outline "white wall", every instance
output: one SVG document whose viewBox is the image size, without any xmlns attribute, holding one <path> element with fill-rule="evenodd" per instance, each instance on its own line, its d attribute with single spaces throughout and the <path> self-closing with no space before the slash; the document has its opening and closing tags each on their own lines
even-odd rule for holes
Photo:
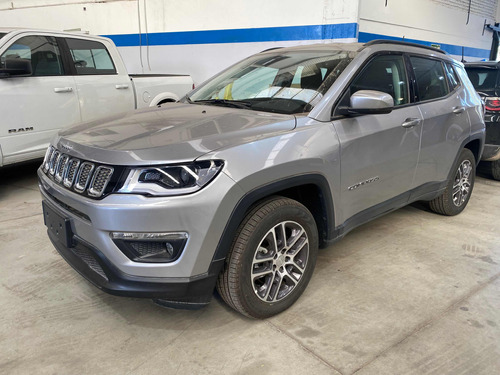
<svg viewBox="0 0 500 375">
<path fill-rule="evenodd" d="M 0 0 L 0 25 L 63 30 L 80 30 L 94 34 L 110 36 L 114 39 L 116 34 L 135 34 L 137 42 L 139 33 L 143 34 L 142 43 L 119 48 L 129 71 L 135 73 L 190 73 L 198 84 L 231 64 L 254 53 L 271 47 L 333 41 L 356 41 L 358 1 L 346 0 L 266 0 L 192 0 L 188 1 L 160 0 L 127 0 L 101 1 L 61 0 Z M 157 33 L 177 33 L 172 37 L 179 37 L 178 33 L 188 31 L 207 31 L 194 36 L 199 39 L 212 38 L 211 31 L 222 31 L 238 29 L 242 35 L 247 35 L 245 29 L 262 30 L 264 40 L 232 43 L 220 42 L 194 44 L 173 44 L 169 42 L 170 35 L 163 35 L 164 44 L 147 46 L 146 34 L 153 35 Z M 333 24 L 352 24 L 354 29 L 349 35 L 321 35 L 321 37 L 302 35 L 293 40 L 272 41 L 275 32 L 264 28 Z M 180 35 L 185 40 L 190 35 Z"/>
<path fill-rule="evenodd" d="M 481 54 L 479 50 L 489 51 L 492 43 L 492 32 L 487 30 L 483 33 L 483 23 L 494 24 L 497 10 L 497 0 L 473 0 L 471 6 L 471 13 L 467 25 L 468 0 L 360 0 L 359 15 L 359 21 L 360 41 L 367 41 L 366 34 L 375 34 L 439 44 L 460 59 L 461 46 L 472 48 L 475 50 L 465 50 L 473 54 Z M 483 52 L 483 56 L 471 56 L 465 55 L 466 60 L 477 60 L 489 56 L 489 52 Z"/>
<path fill-rule="evenodd" d="M 334 41 L 352 42 L 358 40 L 357 28 L 359 24 L 360 41 L 383 37 L 405 38 L 429 44 L 436 43 L 460 56 L 462 46 L 469 48 L 469 53 L 482 56 L 465 56 L 470 60 L 488 56 L 492 38 L 492 31 L 485 31 L 482 36 L 484 22 L 494 24 L 498 5 L 498 0 L 474 0 L 469 22 L 466 26 L 468 0 L 210 0 L 19 0 L 0 0 L 0 25 L 61 30 L 80 30 L 94 34 L 110 36 L 117 43 L 130 73 L 190 73 L 197 84 L 229 65 L 254 53 L 271 47 Z"/>
</svg>

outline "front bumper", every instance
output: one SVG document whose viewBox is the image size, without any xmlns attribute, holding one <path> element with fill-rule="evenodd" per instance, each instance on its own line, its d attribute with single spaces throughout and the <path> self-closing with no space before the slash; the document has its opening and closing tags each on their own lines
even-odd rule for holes
<svg viewBox="0 0 500 375">
<path fill-rule="evenodd" d="M 110 294 L 120 296 L 161 299 L 175 302 L 180 305 L 187 305 L 192 307 L 196 305 L 202 306 L 210 302 L 218 274 L 222 268 L 224 261 L 213 262 L 208 273 L 197 277 L 166 281 L 161 279 L 153 278 L 135 277 L 123 273 L 114 266 L 100 251 L 76 236 L 73 237 L 74 247 L 68 248 L 48 231 L 51 242 L 62 257 L 80 274 L 98 288 Z"/>
<path fill-rule="evenodd" d="M 176 197 L 152 198 L 137 195 L 113 194 L 101 200 L 93 200 L 79 195 L 60 186 L 39 170 L 39 183 L 44 205 L 68 226 L 69 239 L 56 236 L 54 231 L 48 230 L 49 237 L 57 250 L 72 267 L 93 284 L 104 291 L 114 295 L 151 298 L 172 301 L 189 307 L 208 303 L 212 295 L 217 277 L 225 260 L 213 260 L 219 241 L 232 209 L 237 202 L 240 188 L 228 177 L 222 173 L 208 186 L 197 194 Z M 124 254 L 111 239 L 111 232 L 169 232 L 171 231 L 184 231 L 190 234 L 183 252 L 178 259 L 170 263 L 142 263 L 133 261 Z"/>
</svg>

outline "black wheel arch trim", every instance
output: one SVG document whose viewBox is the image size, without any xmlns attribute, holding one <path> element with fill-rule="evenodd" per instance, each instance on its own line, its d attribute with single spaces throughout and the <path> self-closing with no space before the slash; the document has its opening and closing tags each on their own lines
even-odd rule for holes
<svg viewBox="0 0 500 375">
<path fill-rule="evenodd" d="M 484 133 L 473 133 L 463 141 L 460 146 L 457 154 L 452 165 L 448 176 L 448 180 L 452 178 L 455 172 L 456 172 L 453 167 L 455 166 L 460 157 L 461 151 L 465 148 L 471 149 L 465 146 L 474 141 L 479 141 L 479 148 L 477 151 L 477 155 L 474 155 L 476 164 L 476 168 L 481 158 L 484 147 Z M 474 150 L 471 150 L 473 154 L 474 154 Z"/>
<path fill-rule="evenodd" d="M 305 185 L 315 185 L 319 190 L 323 216 L 321 219 L 321 229 L 319 226 L 317 231 L 321 231 L 320 238 L 323 238 L 323 243 L 328 242 L 334 234 L 335 223 L 334 212 L 334 206 L 330 186 L 328 182 L 324 176 L 320 174 L 306 174 L 291 177 L 273 182 L 250 191 L 241 198 L 233 210 L 223 232 L 213 257 L 209 273 L 214 273 L 213 266 L 216 264 L 220 265 L 219 261 L 226 258 L 232 244 L 234 235 L 237 229 L 252 206 L 263 199 L 285 190 Z M 317 218 L 314 219 L 318 222 Z"/>
</svg>

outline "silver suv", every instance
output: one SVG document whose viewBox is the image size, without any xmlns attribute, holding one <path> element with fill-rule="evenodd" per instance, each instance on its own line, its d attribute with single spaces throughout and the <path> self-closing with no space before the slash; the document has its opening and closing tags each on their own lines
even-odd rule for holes
<svg viewBox="0 0 500 375">
<path fill-rule="evenodd" d="M 444 215 L 456 215 L 466 207 L 473 189 L 476 164 L 481 155 L 485 138 L 482 104 L 461 64 L 439 50 L 405 43 L 376 41 L 365 44 L 327 44 L 268 50 L 248 58 L 223 71 L 178 102 L 73 127 L 54 139 L 38 172 L 45 221 L 50 239 L 58 251 L 76 270 L 100 289 L 115 295 L 152 298 L 159 304 L 172 307 L 196 308 L 208 304 L 215 288 L 227 304 L 248 317 L 266 318 L 289 308 L 305 290 L 315 267 L 318 248 L 328 246 L 359 225 L 415 201 L 429 201 L 432 210 Z"/>
</svg>

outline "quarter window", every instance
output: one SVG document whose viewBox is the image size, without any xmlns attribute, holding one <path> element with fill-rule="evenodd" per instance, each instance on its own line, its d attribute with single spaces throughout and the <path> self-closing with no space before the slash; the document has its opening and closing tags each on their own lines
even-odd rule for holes
<svg viewBox="0 0 500 375">
<path fill-rule="evenodd" d="M 112 60 L 105 46 L 101 43 L 93 41 L 78 39 L 68 38 L 67 42 L 77 74 L 80 75 L 95 75 L 116 74 L 116 70 Z"/>
<path fill-rule="evenodd" d="M 449 92 L 442 63 L 438 60 L 424 58 L 412 56 L 410 58 L 413 68 L 417 84 L 419 100 L 422 101 L 430 100 L 446 96 Z"/>
<path fill-rule="evenodd" d="M 460 86 L 460 82 L 455 71 L 450 63 L 446 63 L 445 66 L 446 74 L 448 78 L 449 87 L 450 91 L 452 91 L 456 89 L 456 88 Z"/>
<path fill-rule="evenodd" d="M 32 76 L 55 76 L 64 74 L 61 56 L 59 50 L 55 37 L 41 36 L 28 36 L 19 39 L 4 52 L 0 58 L 0 68 L 8 68 L 10 64 L 14 65 L 16 60 L 23 59 L 31 61 L 32 70 Z"/>
</svg>

